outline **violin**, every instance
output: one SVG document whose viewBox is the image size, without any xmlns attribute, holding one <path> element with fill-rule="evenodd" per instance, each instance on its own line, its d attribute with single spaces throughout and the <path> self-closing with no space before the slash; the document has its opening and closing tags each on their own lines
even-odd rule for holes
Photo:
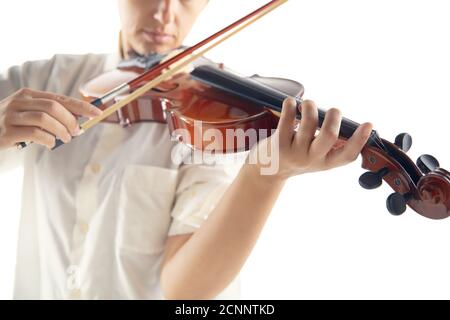
<svg viewBox="0 0 450 320">
<path fill-rule="evenodd" d="M 193 139 L 193 137 L 204 137 L 206 131 L 213 128 L 219 136 L 225 136 L 228 130 L 267 130 L 267 137 L 276 129 L 283 101 L 288 97 L 296 97 L 299 104 L 304 93 L 303 85 L 293 80 L 260 76 L 242 77 L 220 65 L 207 62 L 197 66 L 189 73 L 180 74 L 149 91 L 104 121 L 127 126 L 143 121 L 154 121 L 167 124 L 172 138 L 199 150 L 212 150 L 226 153 L 249 150 L 261 137 L 252 142 L 247 139 L 238 141 L 237 135 L 233 135 L 233 140 L 228 139 L 219 142 L 214 139 Z M 374 189 L 381 186 L 383 180 L 395 191 L 387 199 L 386 203 L 388 211 L 395 216 L 405 212 L 407 206 L 425 217 L 433 219 L 442 219 L 450 216 L 450 173 L 441 167 L 437 160 L 429 154 L 420 156 L 415 164 L 406 154 L 412 144 L 412 137 L 406 133 L 399 134 L 393 143 L 379 137 L 378 132 L 374 131 L 362 151 L 362 167 L 368 171 L 360 177 L 359 184 L 366 189 Z M 81 88 L 81 93 L 87 101 L 100 97 L 112 88 L 137 76 L 143 71 L 142 58 L 127 61 L 114 70 L 90 81 Z M 344 140 L 349 138 L 360 124 L 343 117 L 339 137 Z M 325 111 L 319 109 L 319 129 L 324 120 Z M 189 134 L 179 135 L 180 130 Z M 196 127 L 194 123 L 201 123 L 201 127 Z M 301 112 L 296 117 L 301 120 Z"/>
<path fill-rule="evenodd" d="M 210 49 L 251 23 L 288 0 L 273 0 L 259 9 L 213 35 L 167 60 L 149 68 L 142 68 L 146 63 L 145 58 L 128 61 L 119 68 L 90 81 L 82 89 L 82 95 L 94 105 L 104 110 L 104 114 L 81 125 L 82 129 L 88 129 L 100 121 L 115 122 L 125 127 L 141 121 L 154 121 L 167 124 L 172 137 L 185 143 L 195 149 L 206 151 L 236 152 L 250 149 L 259 139 L 268 137 L 276 129 L 283 102 L 287 97 L 295 97 L 300 105 L 305 88 L 299 83 L 292 80 L 257 76 L 242 77 L 217 64 L 209 63 L 202 63 L 188 72 L 180 72 Z M 415 164 L 406 154 L 412 144 L 411 136 L 405 133 L 398 135 L 393 143 L 382 139 L 374 129 L 362 151 L 362 167 L 368 171 L 359 178 L 359 184 L 366 189 L 376 189 L 384 181 L 395 191 L 386 200 L 387 210 L 394 215 L 399 215 L 405 212 L 407 205 L 422 216 L 433 219 L 442 219 L 450 216 L 450 173 L 441 167 L 438 161 L 430 155 L 422 155 Z M 342 118 L 339 137 L 344 140 L 350 138 L 360 124 L 346 118 Z M 227 137 L 229 132 L 245 132 L 249 130 L 255 132 L 254 139 L 238 139 L 238 135 L 232 135 L 232 139 L 220 140 L 215 137 L 223 136 Z M 325 119 L 325 111 L 319 109 L 318 129 Z M 55 148 L 63 144 L 59 139 Z M 301 121 L 301 114 L 298 110 L 297 117 Z M 212 130 L 215 134 L 209 135 Z"/>
</svg>

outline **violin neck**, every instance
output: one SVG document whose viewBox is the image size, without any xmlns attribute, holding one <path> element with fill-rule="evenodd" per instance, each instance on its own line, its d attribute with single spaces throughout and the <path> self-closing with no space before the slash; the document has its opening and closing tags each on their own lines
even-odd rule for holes
<svg viewBox="0 0 450 320">
<path fill-rule="evenodd" d="M 218 89 L 240 97 L 246 100 L 268 108 L 276 112 L 281 113 L 283 102 L 289 95 L 273 87 L 267 85 L 254 79 L 240 76 L 227 70 L 224 70 L 212 65 L 204 65 L 197 68 L 191 72 L 191 76 L 196 79 Z M 346 118 L 342 118 L 341 126 L 339 136 L 348 140 L 359 126 L 358 123 Z M 321 128 L 324 121 L 326 112 L 322 109 L 318 109 L 318 127 Z M 298 113 L 297 118 L 301 120 L 301 112 L 297 109 Z M 302 100 L 296 97 L 298 104 L 301 104 Z"/>
<path fill-rule="evenodd" d="M 353 134 L 359 126 L 360 124 L 349 119 L 348 118 L 342 117 L 342 118 L 339 135 L 342 138 L 349 139 Z M 325 117 L 326 113 L 323 109 L 318 109 L 318 128 L 321 128 L 323 124 Z M 300 112 L 297 107 L 297 119 L 301 120 L 301 112 Z M 302 103 L 301 99 L 296 98 L 298 105 Z M 268 108 L 272 109 L 272 106 Z"/>
</svg>

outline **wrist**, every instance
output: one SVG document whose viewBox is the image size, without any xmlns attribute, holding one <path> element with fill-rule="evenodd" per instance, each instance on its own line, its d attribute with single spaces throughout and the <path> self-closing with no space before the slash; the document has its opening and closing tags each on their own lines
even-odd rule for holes
<svg viewBox="0 0 450 320">
<path fill-rule="evenodd" d="M 284 177 L 278 174 L 263 174 L 260 165 L 245 163 L 242 167 L 240 173 L 248 179 L 258 185 L 257 186 L 278 188 L 283 187 L 288 178 L 289 177 Z"/>
</svg>

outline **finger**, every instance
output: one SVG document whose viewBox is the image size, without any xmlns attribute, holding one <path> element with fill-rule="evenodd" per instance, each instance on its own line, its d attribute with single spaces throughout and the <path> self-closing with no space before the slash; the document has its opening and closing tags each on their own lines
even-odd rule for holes
<svg viewBox="0 0 450 320">
<path fill-rule="evenodd" d="M 297 101 L 293 98 L 288 98 L 284 100 L 281 113 L 280 118 L 278 125 L 278 129 L 280 138 L 280 142 L 287 143 L 291 145 L 294 133 L 294 123 L 296 119 L 297 107 Z"/>
<path fill-rule="evenodd" d="M 315 136 L 317 130 L 318 122 L 318 111 L 316 106 L 313 101 L 305 100 L 301 105 L 301 113 L 302 115 L 298 132 L 296 133 L 295 138 L 296 145 L 300 148 L 300 151 L 304 152 L 308 152 L 311 144 Z"/>
<path fill-rule="evenodd" d="M 20 142 L 33 142 L 38 144 L 43 145 L 50 149 L 54 148 L 55 142 L 55 137 L 49 133 L 39 128 L 35 127 L 26 127 L 18 126 L 16 127 L 12 126 L 11 129 L 12 132 L 11 139 L 13 142 L 13 144 Z"/>
<path fill-rule="evenodd" d="M 321 158 L 325 156 L 329 152 L 333 145 L 337 142 L 339 134 L 342 117 L 340 112 L 337 108 L 333 108 L 327 111 L 323 124 L 318 135 L 312 143 L 310 148 L 310 152 L 314 157 Z"/>
<path fill-rule="evenodd" d="M 29 93 L 34 98 L 39 98 L 52 100 L 56 101 L 62 105 L 71 112 L 76 115 L 87 117 L 95 117 L 103 113 L 99 108 L 94 106 L 89 103 L 73 98 L 62 95 L 41 91 L 34 91 L 34 90 Z"/>
<path fill-rule="evenodd" d="M 56 137 L 60 138 L 64 143 L 69 143 L 72 137 L 66 127 L 54 118 L 48 114 L 44 112 L 32 111 L 27 111 L 23 112 L 16 112 L 9 116 L 8 119 L 9 124 L 16 126 L 28 126 L 37 127 L 43 129 L 52 134 Z"/>
<path fill-rule="evenodd" d="M 76 117 L 67 109 L 62 105 L 54 100 L 47 99 L 41 98 L 35 98 L 17 102 L 21 104 L 16 108 L 16 111 L 27 112 L 33 111 L 34 112 L 42 112 L 46 113 L 50 116 L 55 119 L 59 122 L 64 125 L 71 136 L 76 136 L 79 132 L 79 125 Z"/>
<path fill-rule="evenodd" d="M 347 141 L 344 146 L 336 150 L 328 155 L 327 162 L 332 163 L 335 165 L 343 165 L 350 162 L 356 160 L 362 149 L 366 144 L 370 136 L 373 127 L 371 123 L 365 123 L 360 125 L 350 138 Z"/>
</svg>

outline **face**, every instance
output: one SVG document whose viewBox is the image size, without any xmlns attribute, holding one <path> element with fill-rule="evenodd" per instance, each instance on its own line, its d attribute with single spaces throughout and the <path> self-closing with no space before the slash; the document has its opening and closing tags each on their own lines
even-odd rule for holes
<svg viewBox="0 0 450 320">
<path fill-rule="evenodd" d="M 182 45 L 183 41 L 191 29 L 196 19 L 209 0 L 119 0 L 119 7 L 122 26 L 122 44 L 125 57 L 128 57 L 128 52 L 134 51 L 139 54 L 144 55 L 151 53 L 165 53 Z"/>
</svg>

